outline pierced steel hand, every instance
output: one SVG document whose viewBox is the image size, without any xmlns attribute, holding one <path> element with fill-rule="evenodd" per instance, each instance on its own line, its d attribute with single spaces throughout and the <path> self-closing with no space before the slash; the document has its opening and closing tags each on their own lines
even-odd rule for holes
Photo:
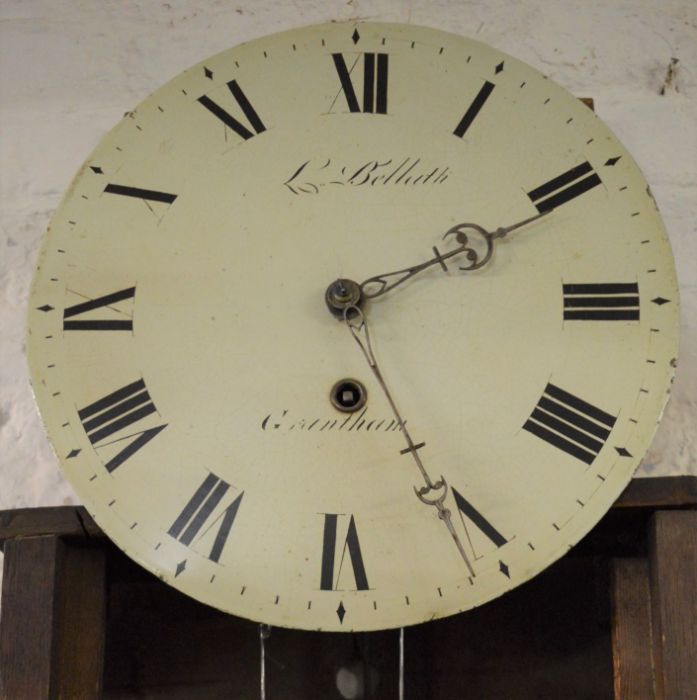
<svg viewBox="0 0 697 700">
<path fill-rule="evenodd" d="M 425 485 L 414 490 L 418 498 L 425 504 L 433 506 L 437 509 L 439 518 L 444 522 L 460 553 L 471 575 L 476 575 L 452 522 L 451 511 L 443 505 L 448 493 L 448 485 L 443 475 L 435 483 L 431 480 L 417 451 L 421 445 L 416 445 L 413 441 L 404 421 L 385 382 L 374 355 L 372 348 L 368 326 L 364 315 L 359 307 L 354 304 L 345 308 L 343 312 L 344 320 L 366 359 L 388 401 L 407 443 L 407 448 L 402 453 L 410 452 L 423 478 Z M 433 496 L 429 498 L 428 495 L 433 492 Z"/>
<path fill-rule="evenodd" d="M 363 299 L 374 299 L 384 294 L 424 270 L 437 264 L 441 266 L 444 272 L 448 270 L 445 260 L 461 254 L 465 255 L 468 263 L 463 266 L 458 266 L 461 271 L 469 271 L 479 269 L 489 262 L 493 253 L 494 239 L 503 238 L 511 232 L 536 220 L 550 213 L 554 209 L 550 209 L 536 215 L 506 227 L 501 227 L 491 232 L 474 223 L 464 223 L 454 226 L 445 233 L 443 239 L 453 235 L 460 246 L 442 254 L 435 246 L 433 247 L 434 257 L 427 261 L 411 267 L 370 277 L 359 285 L 361 293 Z M 471 229 L 482 238 L 472 246 L 466 233 L 466 229 Z"/>
</svg>

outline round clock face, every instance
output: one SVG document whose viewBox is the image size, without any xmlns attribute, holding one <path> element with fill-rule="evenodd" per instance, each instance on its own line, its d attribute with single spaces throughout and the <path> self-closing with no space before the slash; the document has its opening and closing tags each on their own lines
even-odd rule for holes
<svg viewBox="0 0 697 700">
<path fill-rule="evenodd" d="M 670 248 L 651 194 L 632 158 L 587 106 L 531 68 L 487 46 L 439 31 L 393 24 L 331 24 L 282 33 L 231 49 L 192 68 L 153 94 L 106 136 L 76 176 L 47 233 L 31 294 L 28 351 L 37 401 L 64 472 L 96 521 L 126 553 L 177 589 L 222 610 L 275 625 L 324 630 L 366 630 L 411 624 L 456 613 L 486 602 L 530 578 L 561 556 L 593 526 L 621 492 L 647 448 L 667 397 L 677 349 L 678 297 Z M 402 418 L 402 425 L 346 322 L 329 314 L 324 293 L 336 278 L 361 281 L 443 256 L 459 244 L 443 233 L 464 221 L 492 230 L 546 213 L 495 242 L 493 256 L 481 269 L 465 272 L 465 253 L 433 265 L 363 306 L 375 360 Z M 367 400 L 354 411 L 355 391 L 349 379 L 364 385 Z"/>
</svg>

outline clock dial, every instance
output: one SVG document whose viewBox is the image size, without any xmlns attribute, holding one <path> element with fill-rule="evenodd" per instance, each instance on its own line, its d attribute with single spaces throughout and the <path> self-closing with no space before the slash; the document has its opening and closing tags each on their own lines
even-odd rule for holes
<svg viewBox="0 0 697 700">
<path fill-rule="evenodd" d="M 28 352 L 36 398 L 64 472 L 96 521 L 125 552 L 173 586 L 220 609 L 270 624 L 322 630 L 368 630 L 417 623 L 478 606 L 525 581 L 559 558 L 591 528 L 619 495 L 645 452 L 666 401 L 677 349 L 678 295 L 670 247 L 648 187 L 631 157 L 589 108 L 531 68 L 487 46 L 439 31 L 404 25 L 339 23 L 296 30 L 254 41 L 208 59 L 156 91 L 104 138 L 78 174 L 52 222 L 41 252 L 30 300 Z M 491 231 L 545 213 L 495 242 L 493 256 L 483 268 L 466 273 L 463 257 L 444 259 L 364 305 L 375 359 L 406 424 L 400 423 L 344 322 L 327 312 L 324 292 L 335 279 L 363 280 L 445 254 L 457 244 L 442 234 L 465 221 Z M 414 495 L 424 485 L 415 454 L 434 483 L 442 477 L 450 533 L 438 511 Z M 364 386 L 368 399 L 350 411 L 355 380 Z"/>
</svg>

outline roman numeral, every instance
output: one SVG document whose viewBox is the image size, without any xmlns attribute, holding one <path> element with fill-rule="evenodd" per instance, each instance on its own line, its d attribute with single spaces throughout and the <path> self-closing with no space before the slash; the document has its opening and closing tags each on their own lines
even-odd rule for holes
<svg viewBox="0 0 697 700">
<path fill-rule="evenodd" d="M 356 590 L 368 590 L 369 588 L 354 517 L 351 515 L 345 540 L 343 544 L 338 570 L 335 564 L 335 559 L 337 539 L 338 514 L 325 514 L 320 589 L 325 590 L 338 590 L 339 582 L 347 550 L 348 550 L 355 580 Z"/>
<path fill-rule="evenodd" d="M 540 400 L 523 427 L 527 431 L 576 458 L 590 465 L 598 454 L 609 436 L 617 418 L 550 383 L 546 388 Z"/>
<path fill-rule="evenodd" d="M 131 197 L 156 202 L 171 204 L 177 199 L 177 195 L 157 191 L 110 183 L 105 187 L 104 192 L 117 195 Z"/>
<path fill-rule="evenodd" d="M 453 133 L 459 137 L 463 137 L 480 111 L 493 90 L 495 86 L 492 82 L 486 81 L 470 105 L 459 123 Z"/>
<path fill-rule="evenodd" d="M 357 112 L 387 114 L 388 68 L 388 54 L 380 53 L 363 53 L 363 79 L 362 104 L 360 103 L 350 74 L 360 60 L 359 56 L 349 70 L 342 54 L 337 53 L 331 55 L 341 84 L 341 88 L 351 112 Z"/>
<path fill-rule="evenodd" d="M 125 386 L 113 392 L 78 411 L 80 421 L 90 441 L 95 448 L 100 448 L 126 440 L 131 440 L 128 444 L 104 464 L 107 471 L 112 472 L 165 428 L 167 424 L 141 430 L 135 433 L 109 440 L 113 436 L 125 429 L 135 425 L 151 414 L 157 412 L 142 379 Z"/>
<path fill-rule="evenodd" d="M 227 85 L 233 97 L 245 116 L 251 128 L 248 128 L 224 109 L 206 95 L 199 97 L 197 101 L 225 124 L 229 128 L 239 135 L 243 139 L 247 140 L 251 138 L 255 135 L 264 132 L 266 128 L 259 116 L 249 101 L 236 80 L 230 80 Z"/>
<path fill-rule="evenodd" d="M 563 284 L 564 310 L 564 320 L 581 320 L 638 321 L 640 317 L 640 309 L 637 283 L 593 283 L 591 284 Z"/>
<path fill-rule="evenodd" d="M 86 331 L 133 330 L 133 318 L 123 319 L 76 319 L 72 318 L 100 308 L 109 307 L 122 301 L 135 298 L 135 287 L 132 287 L 65 308 L 63 315 L 63 330 L 68 331 L 88 330 Z"/>
<path fill-rule="evenodd" d="M 593 170 L 592 166 L 587 161 L 576 166 L 527 193 L 529 197 L 540 213 L 553 209 L 575 198 L 596 186 L 602 184 L 600 178 Z"/>
<path fill-rule="evenodd" d="M 454 499 L 461 517 L 462 523 L 470 541 L 470 546 L 472 544 L 464 519 L 465 517 L 488 539 L 498 548 L 507 543 L 506 539 L 478 510 L 455 489 L 451 487 Z"/>
<path fill-rule="evenodd" d="M 210 519 L 210 524 L 201 535 L 205 535 L 214 525 L 218 524 L 218 529 L 212 544 L 208 558 L 214 562 L 218 562 L 229 536 L 245 492 L 241 493 L 212 520 L 213 513 L 229 490 L 231 485 L 212 473 L 207 476 L 187 503 L 167 532 L 171 536 L 188 547 Z"/>
</svg>

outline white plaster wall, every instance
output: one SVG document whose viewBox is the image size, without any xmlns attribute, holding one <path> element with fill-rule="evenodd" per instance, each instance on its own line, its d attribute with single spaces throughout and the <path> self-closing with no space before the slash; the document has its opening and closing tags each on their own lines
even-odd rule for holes
<svg viewBox="0 0 697 700">
<path fill-rule="evenodd" d="M 680 361 L 671 401 L 654 443 L 640 470 L 646 475 L 697 473 L 697 0 L 434 0 L 329 1 L 307 0 L 167 0 L 0 0 L 0 509 L 74 503 L 77 499 L 61 476 L 34 407 L 25 364 L 25 318 L 27 298 L 37 250 L 49 218 L 83 159 L 123 114 L 161 84 L 199 60 L 238 43 L 278 30 L 321 21 L 360 18 L 430 25 L 477 38 L 531 64 L 579 96 L 594 96 L 597 111 L 633 154 L 644 171 L 663 214 L 675 253 L 682 298 L 682 331 Z M 662 97 L 659 93 L 671 56 L 679 59 L 675 78 Z"/>
</svg>

